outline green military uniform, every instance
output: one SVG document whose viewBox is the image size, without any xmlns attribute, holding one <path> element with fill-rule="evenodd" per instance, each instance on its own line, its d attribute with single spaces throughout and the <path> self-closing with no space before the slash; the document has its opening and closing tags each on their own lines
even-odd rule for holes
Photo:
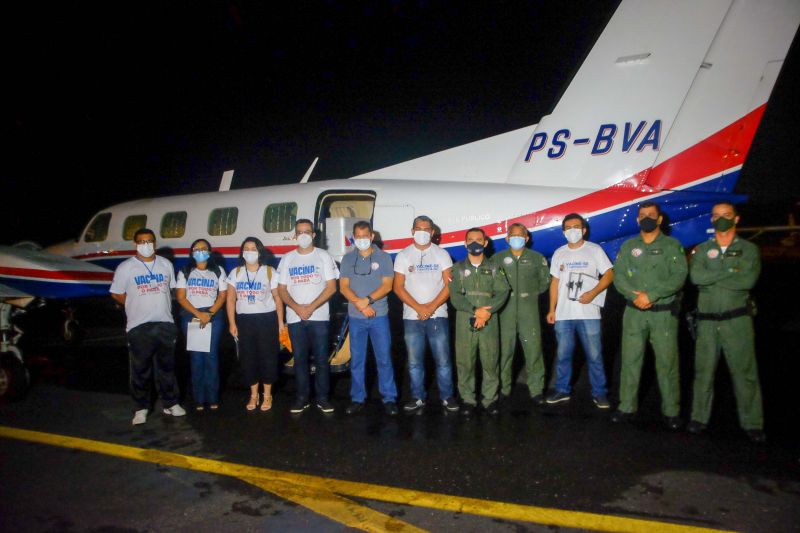
<svg viewBox="0 0 800 533">
<path fill-rule="evenodd" d="M 744 430 L 763 430 L 762 400 L 755 354 L 753 324 L 748 304 L 749 292 L 758 279 L 761 265 L 757 246 L 745 240 L 735 237 L 724 253 L 715 239 L 698 245 L 693 252 L 690 269 L 691 281 L 699 287 L 697 336 L 695 354 L 695 374 L 692 413 L 691 419 L 707 425 L 711 413 L 715 372 L 721 350 L 724 351 L 734 386 L 740 423 Z"/>
<path fill-rule="evenodd" d="M 501 340 L 500 371 L 501 393 L 506 396 L 511 394 L 513 357 L 516 350 L 517 338 L 519 338 L 523 347 L 529 392 L 533 398 L 543 393 L 545 371 L 541 343 L 541 327 L 538 302 L 539 294 L 549 289 L 551 275 L 544 255 L 524 247 L 522 253 L 518 258 L 508 249 L 494 256 L 494 261 L 505 272 L 511 291 L 508 302 L 500 313 L 500 328 Z"/>
<path fill-rule="evenodd" d="M 680 406 L 679 366 L 677 329 L 678 325 L 677 308 L 680 304 L 677 295 L 685 281 L 688 270 L 683 248 L 677 240 L 659 233 L 652 243 L 646 244 L 640 235 L 624 242 L 617 256 L 614 266 L 614 286 L 626 299 L 628 304 L 623 319 L 619 412 L 634 413 L 638 408 L 638 391 L 645 348 L 648 337 L 655 353 L 656 373 L 662 401 L 661 407 L 663 416 L 674 417 L 679 416 Z M 640 310 L 631 303 L 637 296 L 633 291 L 645 292 L 653 304 L 650 310 Z"/>
<path fill-rule="evenodd" d="M 451 302 L 457 311 L 456 320 L 456 362 L 458 377 L 458 389 L 463 402 L 476 405 L 475 386 L 475 373 L 476 351 L 479 350 L 482 369 L 482 404 L 486 407 L 497 400 L 498 383 L 498 347 L 499 325 L 495 313 L 507 299 L 509 287 L 502 270 L 498 269 L 492 259 L 485 258 L 478 267 L 473 267 L 468 258 L 456 263 L 452 270 L 452 280 L 449 285 Z M 483 328 L 473 332 L 469 322 L 476 309 L 485 306 L 490 306 L 493 315 Z"/>
</svg>

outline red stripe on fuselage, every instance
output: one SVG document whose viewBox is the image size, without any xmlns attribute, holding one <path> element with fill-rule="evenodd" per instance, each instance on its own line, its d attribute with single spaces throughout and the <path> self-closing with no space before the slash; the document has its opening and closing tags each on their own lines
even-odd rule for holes
<svg viewBox="0 0 800 533">
<path fill-rule="evenodd" d="M 45 280 L 68 281 L 96 281 L 111 282 L 113 277 L 113 272 L 71 271 L 54 271 L 38 269 L 5 267 L 0 267 L 0 275 L 7 276 L 45 279 Z"/>
</svg>

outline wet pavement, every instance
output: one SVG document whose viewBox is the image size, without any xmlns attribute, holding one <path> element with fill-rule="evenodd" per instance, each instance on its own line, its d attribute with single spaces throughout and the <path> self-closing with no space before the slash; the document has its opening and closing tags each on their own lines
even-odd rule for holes
<svg viewBox="0 0 800 533">
<path fill-rule="evenodd" d="M 698 436 L 663 429 L 652 365 L 645 366 L 640 414 L 635 423 L 618 426 L 592 405 L 584 368 L 580 368 L 571 402 L 553 407 L 534 407 L 523 384 L 516 385 L 510 404 L 497 418 L 481 412 L 469 420 L 438 408 L 433 385 L 428 409 L 422 415 L 385 416 L 375 390 L 365 412 L 349 417 L 343 413 L 348 401 L 349 379 L 345 373 L 334 378 L 334 415 L 325 415 L 313 408 L 299 417 L 288 414 L 294 381 L 285 378 L 277 388 L 272 413 L 246 412 L 247 391 L 240 386 L 234 359 L 228 350 L 224 366 L 227 385 L 220 410 L 173 419 L 154 412 L 144 427 L 130 427 L 131 404 L 126 392 L 126 354 L 114 318 L 104 312 L 80 347 L 69 348 L 40 338 L 28 346 L 29 357 L 46 356 L 51 364 L 34 369 L 35 385 L 24 400 L 0 407 L 0 426 L 33 430 L 335 480 L 354 481 L 392 488 L 596 514 L 595 528 L 604 530 L 602 516 L 624 517 L 710 528 L 769 532 L 800 531 L 800 443 L 794 381 L 800 370 L 795 341 L 800 330 L 797 313 L 770 300 L 785 271 L 775 267 L 761 280 L 761 310 L 756 320 L 768 439 L 764 445 L 751 444 L 737 426 L 734 395 L 723 363 L 719 367 L 715 411 L 707 435 Z M 348 529 L 348 525 L 238 478 L 0 437 L 0 529 L 34 531 L 113 531 L 208 530 L 335 531 Z M 377 529 L 396 530 L 413 527 L 433 531 L 569 531 L 545 513 L 538 521 L 509 520 L 449 510 L 351 496 L 354 505 L 392 519 Z M 614 329 L 606 332 L 607 374 L 615 376 Z M 691 357 L 682 356 L 682 385 L 688 392 L 691 374 Z M 395 363 L 402 390 L 407 388 L 400 346 Z M 620 310 L 610 306 L 607 319 Z"/>
</svg>

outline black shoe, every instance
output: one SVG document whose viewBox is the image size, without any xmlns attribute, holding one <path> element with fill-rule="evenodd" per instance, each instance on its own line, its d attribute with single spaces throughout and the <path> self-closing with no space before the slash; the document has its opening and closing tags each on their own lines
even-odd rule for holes
<svg viewBox="0 0 800 533">
<path fill-rule="evenodd" d="M 757 429 L 751 430 L 746 430 L 746 434 L 751 441 L 755 443 L 766 443 L 766 436 L 763 430 Z"/>
<path fill-rule="evenodd" d="M 686 430 L 690 433 L 698 435 L 703 433 L 706 431 L 707 425 L 695 420 L 691 420 L 687 426 Z"/>
<path fill-rule="evenodd" d="M 307 410 L 310 406 L 309 402 L 304 400 L 298 399 L 291 405 L 290 412 L 293 414 L 299 414 Z"/>
<path fill-rule="evenodd" d="M 669 416 L 663 416 L 663 422 L 666 428 L 671 431 L 677 431 L 681 429 L 683 423 L 679 416 L 667 417 Z"/>
<path fill-rule="evenodd" d="M 593 397 L 593 402 L 598 409 L 608 409 L 612 406 L 605 395 L 601 395 Z"/>
<path fill-rule="evenodd" d="M 352 415 L 361 412 L 364 408 L 364 402 L 351 402 L 346 409 L 345 412 L 348 415 Z"/>
<path fill-rule="evenodd" d="M 384 409 L 387 415 L 391 416 L 395 416 L 399 413 L 398 408 L 396 403 L 392 401 L 393 402 L 386 402 L 384 405 Z"/>
<path fill-rule="evenodd" d="M 499 405 L 497 401 L 495 401 L 488 405 L 485 409 L 488 414 L 492 416 L 496 416 L 500 414 L 500 410 Z"/>
<path fill-rule="evenodd" d="M 571 398 L 570 394 L 561 392 L 553 392 L 544 399 L 547 404 L 556 404 L 562 402 L 569 401 Z"/>
<path fill-rule="evenodd" d="M 531 399 L 532 403 L 537 406 L 544 406 L 547 402 L 544 395 L 542 394 L 537 394 L 539 395 L 532 396 Z M 567 399 L 569 399 L 568 396 Z"/>
<path fill-rule="evenodd" d="M 319 410 L 324 413 L 333 413 L 335 409 L 333 405 L 325 397 L 321 399 L 317 400 L 316 405 Z"/>
<path fill-rule="evenodd" d="M 442 401 L 443 407 L 448 411 L 452 412 L 456 412 L 460 409 L 458 401 L 455 397 L 450 397 Z"/>
<path fill-rule="evenodd" d="M 626 413 L 619 410 L 615 410 L 612 414 L 610 418 L 613 423 L 632 422 L 635 416 L 635 412 L 633 413 Z"/>
<path fill-rule="evenodd" d="M 413 412 L 422 410 L 425 406 L 425 401 L 421 399 L 415 398 L 405 404 L 403 408 L 405 412 Z"/>
<path fill-rule="evenodd" d="M 464 403 L 461 407 L 461 412 L 463 416 L 468 417 L 472 416 L 474 414 L 476 406 L 473 404 L 468 403 Z"/>
</svg>

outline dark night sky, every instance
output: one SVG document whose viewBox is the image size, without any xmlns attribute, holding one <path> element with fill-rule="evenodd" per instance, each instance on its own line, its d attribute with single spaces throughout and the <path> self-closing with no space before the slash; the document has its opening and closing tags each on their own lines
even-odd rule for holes
<svg viewBox="0 0 800 533">
<path fill-rule="evenodd" d="M 216 190 L 223 170 L 235 168 L 234 188 L 298 181 L 315 156 L 321 156 L 312 180 L 343 178 L 534 123 L 550 109 L 613 12 L 618 2 L 419 2 L 297 2 L 297 8 L 270 2 L 195 2 L 81 3 L 60 7 L 27 5 L 4 9 L 7 106 L 3 119 L 10 161 L 1 166 L 5 197 L 3 244 L 29 238 L 47 244 L 76 236 L 94 212 L 113 203 L 143 197 Z M 800 50 L 793 46 L 744 170 L 738 191 L 752 195 L 755 217 L 780 223 L 790 202 L 800 199 L 800 181 L 795 178 L 800 159 L 793 133 L 800 111 L 796 96 L 800 71 Z"/>
</svg>

